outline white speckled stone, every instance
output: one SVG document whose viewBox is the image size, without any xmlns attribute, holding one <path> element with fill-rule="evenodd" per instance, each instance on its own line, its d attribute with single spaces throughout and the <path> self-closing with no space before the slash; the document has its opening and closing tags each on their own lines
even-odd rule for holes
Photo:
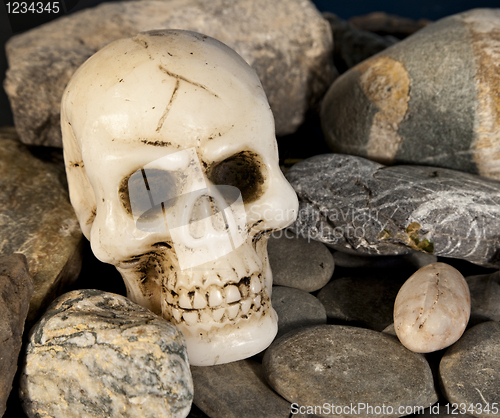
<svg viewBox="0 0 500 418">
<path fill-rule="evenodd" d="M 394 322 L 396 333 L 402 344 L 412 351 L 423 353 L 431 352 L 445 348 L 457 341 L 463 333 L 469 320 L 471 306 L 469 289 L 466 281 L 459 271 L 447 264 L 438 262 L 430 264 L 420 269 L 411 276 L 401 288 L 395 300 L 394 313 Z"/>
<path fill-rule="evenodd" d="M 181 333 L 170 323 L 122 296 L 95 290 L 82 290 L 67 293 L 56 300 L 33 328 L 30 334 L 25 363 L 20 380 L 20 395 L 26 415 L 31 418 L 49 417 L 56 418 L 119 418 L 187 417 L 193 399 L 193 387 L 184 340 Z"/>
</svg>

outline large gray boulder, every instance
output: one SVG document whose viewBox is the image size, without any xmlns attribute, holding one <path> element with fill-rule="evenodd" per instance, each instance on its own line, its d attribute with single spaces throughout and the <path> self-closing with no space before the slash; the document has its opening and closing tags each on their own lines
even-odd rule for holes
<svg viewBox="0 0 500 418">
<path fill-rule="evenodd" d="M 334 152 L 358 155 L 386 164 L 417 164 L 449 168 L 500 179 L 500 101 L 500 64 L 496 55 L 500 45 L 500 9 L 476 9 L 445 18 L 422 29 L 398 44 L 386 49 L 346 72 L 333 83 L 325 97 L 321 111 L 322 125 L 327 141 Z"/>
<path fill-rule="evenodd" d="M 65 86 L 76 69 L 95 52 L 116 39 L 134 36 L 141 31 L 172 28 L 196 31 L 218 39 L 238 52 L 256 71 L 263 85 L 275 117 L 277 135 L 292 133 L 302 123 L 306 111 L 319 100 L 334 79 L 334 68 L 332 62 L 332 34 L 328 23 L 309 0 L 284 0 L 277 2 L 262 0 L 216 0 L 212 1 L 194 0 L 178 1 L 174 0 L 152 1 L 147 0 L 105 3 L 59 19 L 10 39 L 6 47 L 9 66 L 4 86 L 10 100 L 17 129 L 24 143 L 61 146 L 59 115 L 60 102 Z"/>
</svg>

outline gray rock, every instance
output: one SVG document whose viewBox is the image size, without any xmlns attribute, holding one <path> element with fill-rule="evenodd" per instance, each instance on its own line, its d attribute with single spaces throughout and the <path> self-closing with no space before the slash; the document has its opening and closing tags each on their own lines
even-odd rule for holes
<svg viewBox="0 0 500 418">
<path fill-rule="evenodd" d="M 388 255 L 409 254 L 413 249 L 438 256 L 457 258 L 490 267 L 500 267 L 500 237 L 497 232 L 500 228 L 500 182 L 482 177 L 447 169 L 418 166 L 398 166 L 388 167 L 359 157 L 337 154 L 326 154 L 313 157 L 294 165 L 286 175 L 299 197 L 299 214 L 297 220 L 290 228 L 299 235 L 320 241 L 340 250 L 360 255 Z"/>
<path fill-rule="evenodd" d="M 0 258 L 0 316 L 2 319 L 0 326 L 0 418 L 5 413 L 7 400 L 11 391 L 14 377 L 16 373 L 19 353 L 21 349 L 25 320 L 28 313 L 29 303 L 33 290 L 33 282 L 28 270 L 27 260 L 25 256 L 21 254 L 13 254 L 9 256 Z"/>
<path fill-rule="evenodd" d="M 329 283 L 318 293 L 317 298 L 325 308 L 329 323 L 356 325 L 373 329 L 377 331 L 381 331 L 393 322 L 394 301 L 400 288 L 409 276 L 408 271 L 400 270 L 401 274 L 397 278 L 393 275 L 383 274 L 365 277 L 348 277 L 336 278 Z"/>
<path fill-rule="evenodd" d="M 403 256 L 361 256 L 337 251 L 333 253 L 334 262 L 337 267 L 356 268 L 394 268 L 411 265 L 417 268 L 417 269 L 431 263 L 437 262 L 437 257 L 431 254 L 415 251 Z"/>
<path fill-rule="evenodd" d="M 389 325 L 382 331 L 382 332 L 397 338 L 397 335 L 395 330 L 394 323 L 393 323 Z"/>
<path fill-rule="evenodd" d="M 282 286 L 273 286 L 271 299 L 272 305 L 278 315 L 278 333 L 276 339 L 290 331 L 303 327 L 315 325 L 326 324 L 327 318 L 326 312 L 322 303 L 315 297 L 309 293 L 298 289 Z"/>
<path fill-rule="evenodd" d="M 76 279 L 80 271 L 82 235 L 73 208 L 70 204 L 61 152 L 59 163 L 52 162 L 33 156 L 38 151 L 34 148 L 29 149 L 20 143 L 13 128 L 2 127 L 0 134 L 0 254 L 9 254 L 16 252 L 24 254 L 28 260 L 29 270 L 33 278 L 35 291 L 31 299 L 27 322 L 32 324 L 40 312 L 61 293 L 62 289 Z M 44 154 L 45 159 L 49 159 L 50 155 Z"/>
<path fill-rule="evenodd" d="M 179 331 L 167 321 L 122 296 L 96 290 L 82 290 L 66 293 L 55 301 L 31 331 L 26 353 L 25 365 L 20 378 L 20 395 L 26 415 L 31 418 L 46 416 L 57 418 L 78 418 L 83 416 L 109 418 L 113 417 L 187 417 L 194 394 L 184 339 Z"/>
<path fill-rule="evenodd" d="M 440 363 L 439 370 L 444 395 L 450 403 L 464 403 L 466 408 L 473 407 L 464 411 L 477 417 L 497 417 L 500 412 L 500 407 L 497 396 L 500 392 L 500 377 L 498 371 L 500 367 L 500 323 L 492 321 L 479 324 L 467 330 L 461 338 L 446 351 Z M 489 411 L 485 410 L 489 406 Z"/>
<path fill-rule="evenodd" d="M 374 12 L 364 15 L 351 17 L 348 22 L 360 30 L 372 32 L 381 35 L 389 35 L 397 38 L 402 39 L 414 33 L 432 23 L 430 20 L 424 19 L 415 20 L 408 18 L 383 12 Z"/>
<path fill-rule="evenodd" d="M 433 263 L 438 262 L 437 256 L 428 253 L 422 252 L 414 251 L 409 254 L 403 256 L 404 259 L 416 268 L 419 269 L 429 264 Z"/>
<path fill-rule="evenodd" d="M 499 138 L 500 122 L 496 110 L 499 104 L 500 86 L 497 79 L 497 59 L 494 51 L 500 47 L 498 28 L 500 24 L 500 9 L 477 9 L 445 18 L 422 29 L 414 35 L 366 60 L 339 77 L 328 90 L 322 105 L 322 125 L 327 141 L 334 152 L 360 155 L 382 163 L 417 164 L 449 168 L 494 178 L 500 178 Z M 442 58 L 446 50 L 446 59 Z"/>
<path fill-rule="evenodd" d="M 278 285 L 291 287 L 303 290 L 307 292 L 312 292 L 321 288 L 329 281 L 333 274 L 334 268 L 334 264 L 333 257 L 329 250 L 322 243 L 296 235 L 287 230 L 283 230 L 275 233 L 270 237 L 268 244 L 268 250 L 269 260 L 273 276 L 273 284 Z"/>
<path fill-rule="evenodd" d="M 288 418 L 290 414 L 290 403 L 275 393 L 266 382 L 262 372 L 261 364 L 254 360 L 248 359 L 220 365 L 203 367 L 191 367 L 194 385 L 194 404 L 212 418 L 244 418 L 265 417 Z"/>
<path fill-rule="evenodd" d="M 398 40 L 394 38 L 385 38 L 370 32 L 359 29 L 353 25 L 332 13 L 327 12 L 322 15 L 329 23 L 331 27 L 334 41 L 334 64 L 337 69 L 341 73 L 390 46 L 394 45 Z"/>
<path fill-rule="evenodd" d="M 266 352 L 263 362 L 264 372 L 271 386 L 287 400 L 298 405 L 332 405 L 343 408 L 362 403 L 374 407 L 373 413 L 358 410 L 359 416 L 382 417 L 397 415 L 400 407 L 415 406 L 427 406 L 436 402 L 437 398 L 430 368 L 423 357 L 407 350 L 394 338 L 375 331 L 352 327 L 329 325 L 321 325 L 291 332 L 274 342 Z M 313 412 L 319 416 L 327 416 L 329 412 L 325 409 Z"/>
<path fill-rule="evenodd" d="M 139 32 L 154 29 L 176 28 L 196 31 L 218 39 L 237 51 L 256 71 L 260 78 L 274 114 L 277 135 L 291 134 L 303 122 L 306 111 L 321 98 L 335 77 L 331 58 L 332 38 L 330 27 L 310 0 L 292 0 L 269 2 L 265 0 L 218 1 L 189 0 L 185 1 L 166 0 L 162 1 L 142 1 L 110 2 L 66 16 L 10 39 L 6 47 L 9 66 L 4 86 L 12 106 L 15 122 L 24 143 L 61 146 L 59 114 L 61 97 L 65 86 L 76 69 L 95 52 L 116 39 L 134 36 Z"/>
<path fill-rule="evenodd" d="M 381 268 L 400 267 L 406 264 L 405 259 L 401 256 L 361 256 L 336 250 L 333 255 L 335 266 L 349 268 Z"/>
<path fill-rule="evenodd" d="M 500 321 L 500 306 L 499 302 L 500 298 L 500 276 L 498 271 L 492 274 L 480 275 L 466 277 L 467 285 L 468 283 L 471 299 L 471 313 L 469 323 L 469 325 L 474 325 L 481 322 L 492 321 Z"/>
</svg>

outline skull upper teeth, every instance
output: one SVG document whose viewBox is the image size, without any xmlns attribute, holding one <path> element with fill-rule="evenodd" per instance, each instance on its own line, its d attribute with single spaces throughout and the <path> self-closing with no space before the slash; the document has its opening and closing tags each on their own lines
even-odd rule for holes
<svg viewBox="0 0 500 418">
<path fill-rule="evenodd" d="M 266 301 L 270 298 L 264 290 L 261 273 L 255 272 L 249 277 L 244 277 L 240 282 L 227 284 L 223 287 L 212 285 L 207 289 L 203 290 L 198 288 L 194 291 L 189 291 L 186 289 L 179 289 L 176 291 L 168 291 L 166 299 L 171 311 L 172 318 L 179 323 L 184 321 L 189 325 L 208 320 L 218 322 L 231 321 L 239 317 L 243 317 L 248 316 L 251 311 L 259 312 L 264 300 Z"/>
<path fill-rule="evenodd" d="M 221 291 L 218 289 L 212 289 L 209 293 L 209 307 L 213 307 L 221 305 L 223 301 L 223 297 Z"/>
<path fill-rule="evenodd" d="M 202 309 L 206 307 L 207 305 L 206 297 L 203 296 L 200 291 L 196 291 L 194 296 L 193 307 L 195 309 Z"/>
<path fill-rule="evenodd" d="M 239 290 L 236 286 L 232 285 L 230 285 L 225 287 L 226 301 L 228 304 L 239 301 L 241 297 Z M 257 293 L 259 292 L 255 292 L 253 293 Z"/>
</svg>

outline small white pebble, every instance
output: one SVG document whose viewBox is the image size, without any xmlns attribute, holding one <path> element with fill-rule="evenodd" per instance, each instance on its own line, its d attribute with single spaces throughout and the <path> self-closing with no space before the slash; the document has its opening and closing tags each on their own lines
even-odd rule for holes
<svg viewBox="0 0 500 418">
<path fill-rule="evenodd" d="M 425 353 L 436 351 L 448 347 L 459 339 L 466 328 L 470 315 L 471 306 L 469 289 L 466 281 L 459 271 L 445 263 L 437 262 L 426 265 L 413 274 L 402 286 L 395 300 L 394 313 L 394 324 L 397 336 L 403 345 L 414 352 Z"/>
</svg>

